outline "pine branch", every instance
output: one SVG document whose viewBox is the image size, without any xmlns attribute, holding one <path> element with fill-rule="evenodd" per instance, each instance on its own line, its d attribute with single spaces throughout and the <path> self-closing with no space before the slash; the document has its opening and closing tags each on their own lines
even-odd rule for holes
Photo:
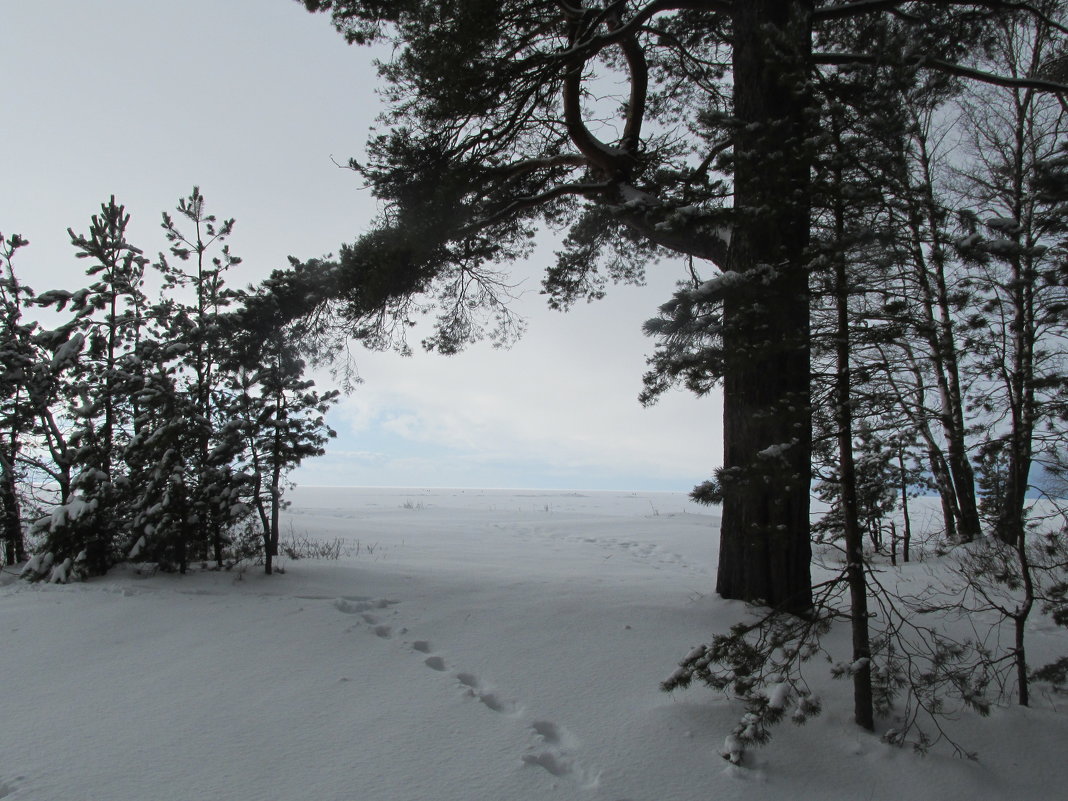
<svg viewBox="0 0 1068 801">
<path fill-rule="evenodd" d="M 1068 84 L 1038 78 L 1005 76 L 937 58 L 920 57 L 916 62 L 916 67 L 924 67 L 993 85 L 1009 88 L 1030 89 L 1058 94 L 1068 94 Z M 828 66 L 842 66 L 860 64 L 882 64 L 886 59 L 881 55 L 864 53 L 813 53 L 812 64 Z"/>
<path fill-rule="evenodd" d="M 1031 3 L 1008 0 L 988 0 L 984 1 L 964 0 L 920 0 L 926 5 L 946 6 L 950 5 L 979 7 L 994 12 L 1012 12 L 1021 11 L 1026 12 L 1058 32 L 1068 34 L 1068 28 L 1058 23 Z M 812 12 L 814 22 L 862 16 L 874 12 L 894 11 L 907 4 L 899 0 L 856 0 L 816 9 Z"/>
</svg>

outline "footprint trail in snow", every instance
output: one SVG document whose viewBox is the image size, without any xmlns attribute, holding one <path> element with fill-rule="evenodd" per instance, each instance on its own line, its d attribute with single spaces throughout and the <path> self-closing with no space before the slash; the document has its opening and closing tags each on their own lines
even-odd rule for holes
<svg viewBox="0 0 1068 801">
<path fill-rule="evenodd" d="M 552 721 L 540 719 L 530 720 L 526 718 L 524 706 L 485 683 L 474 673 L 454 670 L 451 674 L 457 683 L 464 697 L 475 699 L 490 711 L 514 719 L 526 726 L 530 735 L 530 745 L 520 757 L 521 765 L 541 769 L 556 779 L 564 779 L 575 782 L 583 788 L 592 789 L 599 785 L 600 773 L 583 765 L 576 756 L 579 747 L 578 740 L 564 727 Z M 393 627 L 382 623 L 376 612 L 389 610 L 400 601 L 357 596 L 336 598 L 332 605 L 342 613 L 359 616 L 375 635 L 382 639 L 392 639 Z M 423 664 L 436 673 L 447 673 L 451 668 L 442 655 L 436 654 L 430 640 L 413 640 L 409 645 L 411 652 L 424 657 Z M 405 633 L 408 629 L 402 628 L 399 633 Z"/>
<path fill-rule="evenodd" d="M 596 787 L 599 783 L 599 772 L 584 768 L 576 757 L 577 740 L 563 727 L 551 721 L 537 719 L 527 725 L 531 734 L 531 744 L 528 749 L 520 758 L 522 764 L 542 769 L 555 778 L 572 780 L 587 788 Z M 522 705 L 503 696 L 495 690 L 484 685 L 476 674 L 460 671 L 453 674 L 462 689 L 463 696 L 475 699 L 493 712 L 523 720 L 525 711 Z M 423 663 L 439 673 L 448 669 L 442 656 L 431 655 Z M 420 640 L 412 644 L 412 650 L 422 653 L 429 653 L 430 647 L 427 641 Z"/>
</svg>

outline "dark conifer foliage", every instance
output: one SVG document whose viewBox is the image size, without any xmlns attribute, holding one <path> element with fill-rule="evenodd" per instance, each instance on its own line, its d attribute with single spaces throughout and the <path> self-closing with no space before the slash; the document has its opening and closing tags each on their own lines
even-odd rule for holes
<svg viewBox="0 0 1068 801">
<path fill-rule="evenodd" d="M 22 527 L 22 512 L 18 488 L 20 479 L 19 455 L 33 427 L 32 403 L 27 387 L 35 357 L 32 335 L 35 326 L 23 319 L 23 308 L 34 292 L 19 281 L 14 270 L 13 261 L 16 251 L 29 243 L 19 235 L 5 237 L 0 233 L 0 261 L 3 271 L 0 275 L 0 540 L 3 544 L 3 558 L 6 565 L 21 561 L 25 558 L 25 544 Z"/>
<path fill-rule="evenodd" d="M 115 563 L 131 557 L 183 572 L 195 561 L 224 565 L 242 556 L 238 541 L 263 503 L 263 486 L 270 488 L 274 513 L 273 540 L 266 531 L 262 549 L 269 573 L 278 538 L 277 510 L 282 507 L 286 473 L 304 458 L 320 454 L 329 431 L 323 418 L 338 392 L 318 393 L 303 375 L 304 363 L 281 345 L 287 335 L 279 328 L 262 354 L 271 356 L 258 373 L 244 371 L 229 337 L 228 307 L 244 295 L 226 286 L 225 271 L 239 262 L 224 243 L 234 227 L 233 219 L 218 224 L 197 187 L 178 204 L 178 220 L 164 213 L 163 226 L 173 262 L 163 255 L 153 264 L 126 238 L 130 215 L 113 197 L 92 219 L 88 235 L 69 233 L 78 257 L 88 260 L 88 285 L 75 291 L 53 290 L 37 295 L 18 281 L 11 261 L 15 250 L 26 243 L 18 237 L 5 240 L 3 280 L 0 284 L 4 330 L 0 408 L 3 453 L 0 492 L 6 564 L 23 560 L 27 532 L 38 552 L 26 575 L 58 581 L 105 572 Z M 32 304 L 71 315 L 55 328 L 45 329 L 23 315 Z M 161 298 L 151 302 L 145 292 L 146 268 L 162 280 Z M 233 390 L 241 375 L 240 398 Z"/>
<path fill-rule="evenodd" d="M 853 679 L 857 722 L 868 728 L 897 702 L 936 716 L 949 696 L 984 713 L 992 683 L 1014 684 L 1020 704 L 1029 702 L 1024 625 L 1040 599 L 1059 610 L 1064 530 L 1040 539 L 1035 528 L 1068 522 L 1063 509 L 1051 519 L 1034 519 L 1023 494 L 1036 488 L 1027 477 L 1033 453 L 1050 462 L 1063 448 L 1064 361 L 1063 196 L 1057 189 L 1058 150 L 1064 134 L 1064 87 L 1051 86 L 1048 67 L 1065 48 L 1063 4 L 952 4 L 852 4 L 897 11 L 882 32 L 914 33 L 923 16 L 904 15 L 930 5 L 929 22 L 962 11 L 975 50 L 966 54 L 968 67 L 885 57 L 818 74 L 815 93 L 821 122 L 813 165 L 810 273 L 814 466 L 831 509 L 816 526 L 821 556 L 834 541 L 844 564 L 830 586 L 848 587 L 848 598 L 828 590 L 818 596 L 817 609 L 850 618 L 854 661 L 836 674 Z M 704 392 L 724 373 L 723 307 L 736 281 L 730 275 L 685 286 L 647 327 L 660 341 L 646 382 L 649 396 L 679 381 Z M 961 560 L 961 581 L 935 603 L 897 597 L 870 565 L 911 557 L 910 496 L 931 487 L 943 500 L 945 532 L 941 547 L 976 540 Z M 783 625 L 773 618 L 722 636 L 682 664 L 683 674 L 717 686 L 739 665 L 731 654 L 744 653 L 768 681 L 796 680 L 797 665 L 783 665 L 773 650 Z M 1011 649 L 991 640 L 951 643 L 909 623 L 915 613 L 957 604 L 977 613 L 997 613 L 1017 631 Z M 767 688 L 739 693 L 761 717 Z M 797 632 L 787 654 L 811 645 L 811 629 Z M 723 472 L 704 489 L 713 497 L 722 494 Z M 898 34 L 896 54 L 919 45 Z M 1005 540 L 1007 548 L 986 538 L 991 533 Z M 892 731 L 897 739 L 916 722 Z M 938 666 L 927 674 L 914 664 Z"/>
<path fill-rule="evenodd" d="M 71 446 L 70 493 L 60 511 L 39 523 L 48 532 L 49 550 L 62 557 L 80 555 L 91 572 L 103 572 L 120 557 L 120 533 L 129 525 L 127 496 L 130 489 L 123 457 L 129 443 L 135 411 L 131 394 L 137 371 L 136 348 L 145 301 L 141 287 L 147 259 L 126 237 L 130 216 L 113 196 L 92 219 L 86 236 L 67 229 L 77 257 L 87 261 L 86 276 L 94 280 L 78 291 L 54 290 L 41 294 L 34 303 L 74 315 L 53 332 L 58 345 L 52 360 L 68 363 L 62 377 L 68 388 L 63 394 L 70 422 L 63 439 Z"/>
<path fill-rule="evenodd" d="M 252 369 L 239 368 L 231 374 L 229 381 L 229 407 L 233 416 L 231 432 L 241 440 L 245 472 L 251 477 L 250 499 L 258 520 L 262 538 L 266 573 L 272 573 L 274 559 L 278 554 L 280 535 L 280 513 L 284 506 L 285 475 L 288 469 L 299 464 L 306 458 L 323 455 L 326 442 L 336 434 L 325 423 L 325 414 L 339 396 L 339 391 L 316 392 L 313 382 L 303 377 L 305 364 L 283 330 L 279 330 L 260 348 L 259 367 Z"/>
<path fill-rule="evenodd" d="M 384 203 L 381 218 L 334 260 L 322 260 L 271 280 L 275 292 L 296 300 L 289 313 L 308 316 L 310 329 L 324 335 L 343 329 L 375 347 L 407 346 L 404 336 L 429 303 L 439 314 L 425 347 L 450 352 L 484 335 L 506 340 L 516 332 L 507 310 L 507 281 L 494 267 L 527 254 L 531 234 L 543 224 L 567 232 L 557 262 L 546 270 L 545 289 L 555 307 L 602 296 L 609 281 L 640 281 L 647 264 L 668 253 L 720 268 L 732 286 L 715 315 L 701 315 L 711 368 L 696 366 L 690 354 L 680 369 L 701 388 L 724 382 L 726 457 L 714 483 L 697 489 L 696 498 L 724 503 L 718 590 L 727 597 L 755 600 L 802 613 L 811 605 L 808 568 L 810 452 L 809 345 L 809 248 L 815 205 L 813 171 L 834 149 L 824 124 L 827 108 L 857 101 L 866 77 L 907 87 L 929 82 L 949 88 L 964 78 L 1044 92 L 1064 87 L 1044 76 L 997 73 L 982 61 L 993 25 L 1008 13 L 1047 19 L 1039 7 L 1017 2 L 818 2 L 814 0 L 650 0 L 630 2 L 374 2 L 302 0 L 310 11 L 327 12 L 350 43 L 387 43 L 392 49 L 379 68 L 388 109 L 368 148 L 368 161 L 350 164 Z"/>
</svg>

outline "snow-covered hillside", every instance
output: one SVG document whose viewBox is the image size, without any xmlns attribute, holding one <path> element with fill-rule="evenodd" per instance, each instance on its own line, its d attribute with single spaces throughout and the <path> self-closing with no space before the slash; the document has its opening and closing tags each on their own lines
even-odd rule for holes
<svg viewBox="0 0 1068 801">
<path fill-rule="evenodd" d="M 0 730 L 0 798 L 40 801 L 282 800 L 421 801 L 538 801 L 545 799 L 624 801 L 931 799 L 1058 799 L 1068 784 L 1068 703 L 1040 694 L 1032 709 L 998 708 L 987 721 L 970 714 L 951 725 L 954 735 L 981 758 L 973 763 L 937 749 L 925 758 L 886 744 L 851 725 L 849 688 L 816 663 L 808 670 L 825 712 L 801 729 L 784 723 L 768 747 L 749 753 L 745 767 L 734 767 L 717 755 L 739 709 L 704 687 L 667 696 L 657 687 L 691 647 L 746 615 L 746 608 L 713 595 L 717 519 L 677 494 L 414 490 L 296 489 L 288 518 L 295 534 L 346 541 L 340 561 L 283 560 L 284 575 L 265 576 L 259 571 L 143 576 L 126 569 L 81 585 L 28 585 L 5 574 L 0 596 L 2 715 Z M 1068 637 L 1037 618 L 1034 635 L 1038 658 L 1068 652 Z M 930 560 L 902 570 L 913 581 L 938 574 L 939 563 Z M 845 643 L 848 631 L 835 631 L 831 648 Z"/>
</svg>

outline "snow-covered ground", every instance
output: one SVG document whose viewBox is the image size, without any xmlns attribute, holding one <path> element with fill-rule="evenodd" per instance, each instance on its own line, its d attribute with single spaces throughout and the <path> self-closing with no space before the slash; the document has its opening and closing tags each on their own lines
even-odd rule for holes
<svg viewBox="0 0 1068 801">
<path fill-rule="evenodd" d="M 976 763 L 937 749 L 926 757 L 885 744 L 851 725 L 849 686 L 829 679 L 821 664 L 808 669 L 825 711 L 803 728 L 783 724 L 768 747 L 750 752 L 745 767 L 733 767 L 717 755 L 739 712 L 736 705 L 704 687 L 667 696 L 657 687 L 690 648 L 744 616 L 744 607 L 713 595 L 717 519 L 679 494 L 297 488 L 288 520 L 296 534 L 347 541 L 340 561 L 282 560 L 286 573 L 267 577 L 259 569 L 145 577 L 121 568 L 105 579 L 64 586 L 29 585 L 5 575 L 0 595 L 0 798 L 42 801 L 270 800 L 351 801 L 536 801 L 550 798 L 625 801 L 932 799 L 1061 799 L 1068 784 L 1068 703 L 1041 694 L 1031 709 L 998 708 L 987 721 L 969 713 L 951 727 L 963 745 L 980 753 Z M 1068 638 L 1037 619 L 1032 644 L 1039 659 L 1068 652 Z M 921 580 L 939 569 L 929 561 L 904 568 L 901 576 Z M 840 648 L 848 633 L 836 631 L 830 640 Z"/>
</svg>

